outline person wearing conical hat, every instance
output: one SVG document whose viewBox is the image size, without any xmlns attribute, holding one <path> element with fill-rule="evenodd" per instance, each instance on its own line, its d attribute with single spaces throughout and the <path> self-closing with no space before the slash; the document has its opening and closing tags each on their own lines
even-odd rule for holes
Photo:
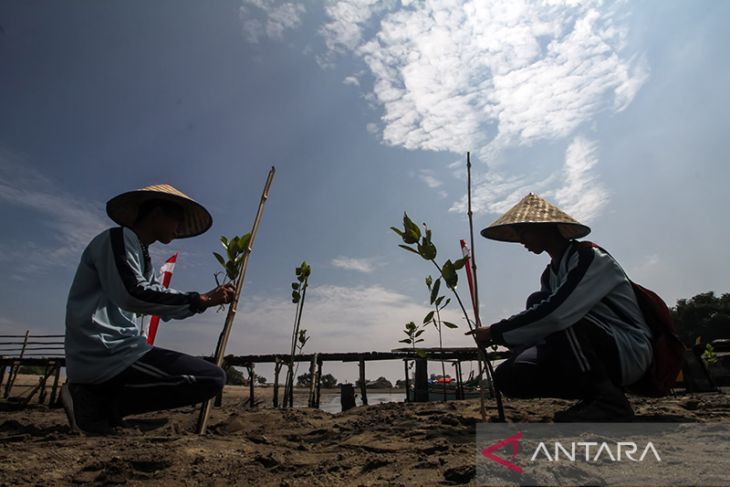
<svg viewBox="0 0 730 487">
<path fill-rule="evenodd" d="M 634 414 L 622 388 L 637 382 L 648 368 L 652 359 L 651 333 L 643 317 L 630 282 L 620 265 L 607 252 L 589 243 L 576 240 L 589 234 L 590 229 L 537 195 L 531 193 L 480 233 L 486 238 L 500 241 L 521 243 L 527 250 L 536 254 L 548 253 L 550 261 L 540 279 L 541 290 L 528 297 L 526 310 L 474 332 L 478 342 L 483 344 L 496 343 L 509 347 L 514 355 L 495 369 L 494 383 L 508 396 L 520 398 L 553 397 L 580 400 L 573 407 L 556 414 L 555 421 L 617 421 L 630 419 Z"/>
<path fill-rule="evenodd" d="M 107 214 L 120 226 L 106 230 L 93 239 L 84 251 L 69 292 L 66 313 L 65 351 L 67 382 L 62 388 L 61 398 L 72 429 L 96 434 L 106 434 L 125 424 L 122 418 L 127 415 L 200 403 L 214 396 L 224 387 L 225 375 L 222 369 L 201 359 L 149 345 L 140 331 L 141 315 L 158 315 L 164 320 L 187 318 L 214 306 L 230 302 L 234 293 L 232 286 L 220 286 L 206 293 L 182 292 L 162 286 L 151 265 L 148 247 L 156 242 L 167 244 L 176 238 L 187 238 L 202 234 L 212 226 L 212 217 L 204 207 L 170 185 L 156 185 L 118 195 L 107 203 Z"/>
</svg>

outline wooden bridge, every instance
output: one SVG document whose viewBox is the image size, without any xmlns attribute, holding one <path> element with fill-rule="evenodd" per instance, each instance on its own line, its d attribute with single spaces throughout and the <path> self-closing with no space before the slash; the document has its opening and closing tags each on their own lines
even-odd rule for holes
<svg viewBox="0 0 730 487">
<path fill-rule="evenodd" d="M 5 400 L 9 398 L 21 367 L 28 366 L 42 367 L 38 382 L 13 400 L 27 404 L 38 394 L 38 403 L 44 403 L 48 398 L 48 404 L 53 405 L 57 403 L 61 370 L 65 365 L 63 335 L 34 335 L 27 331 L 22 335 L 0 335 L 0 389 Z M 309 403 L 310 407 L 319 407 L 323 363 L 328 362 L 357 362 L 359 366 L 360 395 L 363 404 L 367 406 L 366 362 L 376 361 L 399 360 L 404 361 L 406 397 L 409 389 L 409 364 L 416 362 L 417 389 L 425 384 L 428 361 L 447 361 L 456 369 L 457 390 L 463 391 L 461 362 L 478 360 L 478 349 L 470 347 L 442 348 L 419 349 L 417 353 L 409 348 L 394 349 L 388 352 L 331 352 L 296 355 L 293 361 L 309 363 L 311 376 Z M 278 407 L 279 376 L 281 369 L 292 358 L 287 354 L 261 354 L 257 355 L 227 355 L 224 360 L 224 365 L 246 368 L 248 372 L 250 387 L 250 405 L 254 404 L 255 364 L 273 363 L 275 372 L 273 406 Z M 487 354 L 490 360 L 506 359 L 510 354 L 506 351 L 493 351 Z M 51 381 L 49 397 L 46 390 Z M 213 357 L 201 357 L 212 362 Z"/>
</svg>

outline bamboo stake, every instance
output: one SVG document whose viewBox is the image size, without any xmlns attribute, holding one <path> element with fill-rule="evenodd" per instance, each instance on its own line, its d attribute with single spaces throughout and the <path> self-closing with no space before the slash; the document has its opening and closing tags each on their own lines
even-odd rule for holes
<svg viewBox="0 0 730 487">
<path fill-rule="evenodd" d="M 252 229 L 248 246 L 243 255 L 241 267 L 236 283 L 234 296 L 229 308 L 224 327 L 219 337 L 215 355 L 215 363 L 218 367 L 222 366 L 226 347 L 237 311 L 237 307 L 242 289 L 246 271 L 258 228 L 262 217 L 265 204 L 268 199 L 270 187 L 275 173 L 275 167 L 272 166 L 268 174 Z M 203 404 L 201 408 L 197 426 L 197 431 L 199 435 L 205 433 L 212 404 L 211 400 L 207 400 Z"/>
<path fill-rule="evenodd" d="M 473 292 L 476 326 L 480 328 L 481 324 L 479 314 L 479 305 L 476 258 L 475 257 L 475 250 L 473 224 L 472 202 L 471 191 L 471 169 L 470 152 L 467 152 L 467 172 L 468 194 L 468 218 L 469 222 L 471 251 L 470 259 L 472 268 L 473 288 Z M 505 417 L 501 394 L 493 380 L 494 375 L 494 371 L 487 355 L 486 350 L 479 347 L 485 363 L 490 380 L 494 388 L 495 398 L 497 403 L 499 418 L 501 422 L 505 422 Z M 482 401 L 483 401 L 483 394 L 479 394 Z M 484 389 L 483 384 L 480 389 Z"/>
</svg>

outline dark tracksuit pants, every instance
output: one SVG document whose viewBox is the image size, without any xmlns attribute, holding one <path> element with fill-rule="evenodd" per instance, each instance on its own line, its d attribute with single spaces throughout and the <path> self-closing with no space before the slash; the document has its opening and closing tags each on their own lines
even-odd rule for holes
<svg viewBox="0 0 730 487">
<path fill-rule="evenodd" d="M 108 400 L 115 416 L 120 418 L 128 415 L 193 405 L 210 399 L 222 390 L 226 379 L 225 372 L 219 367 L 205 360 L 170 350 L 154 347 L 124 371 L 105 383 L 94 386 L 97 392 L 102 393 Z"/>
<path fill-rule="evenodd" d="M 598 391 L 595 387 L 608 381 L 621 388 L 621 373 L 618 350 L 614 339 L 599 327 L 587 320 L 581 320 L 570 327 L 547 337 L 542 343 L 525 349 L 513 350 L 515 355 L 496 367 L 494 380 L 498 388 L 508 397 L 521 398 L 550 397 L 569 399 L 582 399 L 589 398 Z M 536 293 L 528 299 L 528 307 L 543 297 L 540 293 Z"/>
</svg>

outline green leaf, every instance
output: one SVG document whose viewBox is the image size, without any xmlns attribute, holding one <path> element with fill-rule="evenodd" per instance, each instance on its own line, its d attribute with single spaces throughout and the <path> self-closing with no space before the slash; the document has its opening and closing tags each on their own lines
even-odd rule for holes
<svg viewBox="0 0 730 487">
<path fill-rule="evenodd" d="M 457 325 L 450 322 L 443 321 L 442 324 L 447 327 L 453 329 L 458 328 L 458 326 Z"/>
<path fill-rule="evenodd" d="M 301 297 L 300 293 L 297 291 L 293 291 L 292 294 L 292 302 L 294 303 L 298 303 Z"/>
<path fill-rule="evenodd" d="M 226 247 L 227 249 L 229 243 L 227 238 L 225 236 L 221 236 L 220 239 L 221 242 L 225 249 Z"/>
<path fill-rule="evenodd" d="M 431 231 L 424 222 L 425 236 L 421 240 L 418 246 L 419 255 L 426 260 L 433 260 L 437 255 L 437 250 L 435 246 L 431 240 Z"/>
<path fill-rule="evenodd" d="M 419 227 L 411 220 L 404 211 L 404 216 L 403 220 L 405 233 L 403 239 L 406 244 L 411 244 L 416 243 L 420 240 L 421 236 L 421 232 Z"/>
<path fill-rule="evenodd" d="M 240 240 L 239 243 L 239 247 L 241 250 L 241 252 L 248 250 L 251 238 L 251 233 L 246 233 L 248 234 L 243 235 Z"/>
<path fill-rule="evenodd" d="M 229 278 L 229 279 L 234 280 L 237 278 L 238 274 L 238 269 L 234 262 L 230 261 L 228 261 L 225 266 L 226 270 L 226 273 Z"/>
<path fill-rule="evenodd" d="M 459 270 L 464 267 L 465 261 L 465 260 L 466 259 L 463 258 L 459 259 L 454 262 L 454 266 L 455 270 Z"/>
<path fill-rule="evenodd" d="M 394 231 L 396 233 L 402 238 L 404 237 L 404 232 L 401 230 L 395 227 L 392 227 L 391 225 L 390 229 Z"/>
<path fill-rule="evenodd" d="M 213 252 L 213 254 L 218 262 L 219 262 L 221 266 L 225 268 L 226 264 L 225 260 L 219 253 L 215 252 Z"/>
<path fill-rule="evenodd" d="M 437 279 L 434 283 L 432 290 L 431 288 L 430 300 L 430 304 L 434 304 L 438 296 L 438 293 L 440 288 L 440 284 L 441 280 Z"/>
<path fill-rule="evenodd" d="M 398 246 L 404 249 L 414 253 L 418 255 L 420 255 L 418 251 L 406 245 L 400 244 Z"/>
<path fill-rule="evenodd" d="M 405 326 L 407 330 L 414 330 L 418 327 L 414 324 L 416 323 L 412 321 L 407 323 L 406 324 Z"/>
<path fill-rule="evenodd" d="M 415 341 L 415 343 L 419 343 L 424 341 L 424 339 L 419 339 Z"/>
<path fill-rule="evenodd" d="M 237 250 L 236 252 L 237 247 L 238 237 L 234 237 L 234 238 L 230 240 L 228 245 L 226 249 L 229 260 L 234 260 L 237 254 Z"/>
<path fill-rule="evenodd" d="M 433 319 L 434 311 L 431 311 L 424 317 L 423 322 L 425 324 L 429 322 Z"/>
<path fill-rule="evenodd" d="M 442 268 L 442 276 L 447 286 L 452 289 L 456 287 L 458 281 L 458 277 L 454 265 L 451 260 L 447 260 L 444 264 Z"/>
<path fill-rule="evenodd" d="M 451 301 L 450 297 L 449 299 L 448 297 L 445 302 L 441 308 L 438 310 L 443 310 Z"/>
<path fill-rule="evenodd" d="M 422 329 L 422 330 L 417 331 L 414 336 L 417 337 L 418 337 L 426 331 Z"/>
<path fill-rule="evenodd" d="M 299 283 L 297 282 L 293 282 L 291 285 L 292 289 L 295 290 L 299 290 Z"/>
<path fill-rule="evenodd" d="M 429 290 L 430 290 L 433 282 L 433 278 L 430 275 L 425 278 L 425 282 Z"/>
<path fill-rule="evenodd" d="M 399 343 L 402 343 L 411 344 L 411 339 L 402 339 L 404 340 L 399 340 Z"/>
<path fill-rule="evenodd" d="M 418 252 L 421 257 L 426 260 L 431 260 L 435 258 L 437 254 L 436 248 L 431 242 L 423 241 L 418 244 Z"/>
<path fill-rule="evenodd" d="M 441 302 L 444 300 L 444 296 L 439 296 L 435 301 L 433 304 L 437 307 L 440 306 Z M 441 307 L 440 309 L 442 309 Z"/>
</svg>

